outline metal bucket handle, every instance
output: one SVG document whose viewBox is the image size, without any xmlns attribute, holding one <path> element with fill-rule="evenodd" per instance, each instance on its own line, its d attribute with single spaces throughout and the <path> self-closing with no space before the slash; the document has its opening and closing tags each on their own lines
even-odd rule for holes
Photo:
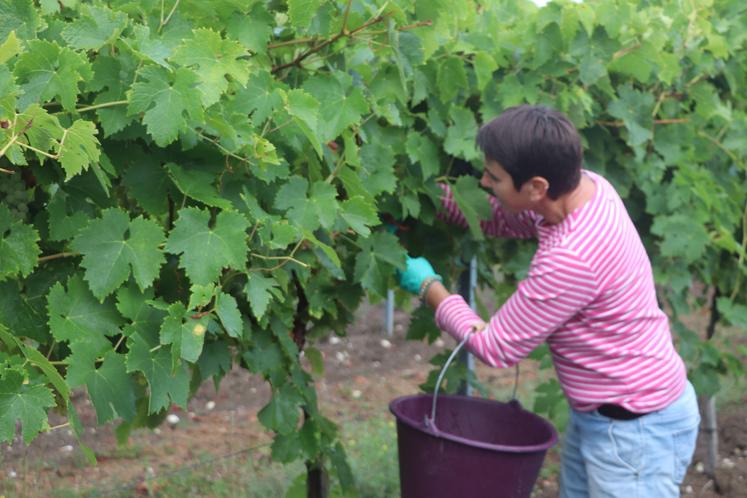
<svg viewBox="0 0 747 498">
<path fill-rule="evenodd" d="M 440 432 L 435 424 L 435 420 L 438 394 L 440 386 L 446 371 L 456 356 L 463 347 L 475 333 L 474 331 L 469 331 L 462 340 L 452 352 L 442 368 L 436 382 L 433 396 L 431 414 L 429 418 L 426 413 L 424 422 L 426 428 L 430 428 L 436 434 Z M 518 364 L 516 366 L 516 374 L 511 403 L 517 407 L 521 407 L 516 397 L 519 373 Z"/>
</svg>

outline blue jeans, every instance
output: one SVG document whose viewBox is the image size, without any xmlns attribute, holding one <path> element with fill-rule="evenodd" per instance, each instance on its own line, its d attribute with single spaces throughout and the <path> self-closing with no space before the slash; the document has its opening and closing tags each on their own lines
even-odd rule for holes
<svg viewBox="0 0 747 498">
<path fill-rule="evenodd" d="M 614 420 L 600 414 L 596 411 L 584 412 L 571 411 L 569 423 L 564 437 L 561 460 L 560 498 L 667 498 L 680 496 L 679 487 L 693 456 L 700 419 L 696 396 L 692 385 L 688 382 L 683 394 L 674 402 L 664 409 L 627 421 Z"/>
</svg>

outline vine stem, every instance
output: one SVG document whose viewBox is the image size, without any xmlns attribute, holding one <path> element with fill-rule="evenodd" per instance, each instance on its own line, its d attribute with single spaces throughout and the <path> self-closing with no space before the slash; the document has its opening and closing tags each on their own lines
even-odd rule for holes
<svg viewBox="0 0 747 498">
<path fill-rule="evenodd" d="M 130 102 L 127 100 L 120 100 L 118 101 L 114 101 L 93 105 L 81 107 L 76 109 L 77 112 L 86 112 L 98 109 L 128 104 Z"/>
<path fill-rule="evenodd" d="M 64 428 L 70 426 L 70 422 L 66 422 L 61 424 L 53 426 L 49 428 L 48 432 L 50 432 L 54 430 Z"/>
<path fill-rule="evenodd" d="M 352 37 L 357 33 L 364 30 L 370 26 L 381 22 L 386 19 L 387 16 L 383 15 L 379 15 L 369 20 L 362 25 L 352 30 L 348 31 L 346 21 L 339 33 L 317 45 L 314 46 L 300 54 L 290 62 L 274 66 L 271 71 L 274 74 L 285 69 L 295 66 L 299 66 L 302 61 L 313 54 L 318 52 L 329 45 L 344 37 Z M 348 5 L 349 6 L 351 2 L 349 0 Z"/>
<path fill-rule="evenodd" d="M 682 124 L 691 122 L 689 118 L 673 118 L 669 119 L 662 119 L 654 120 L 652 124 L 656 125 Z M 618 127 L 624 127 L 625 123 L 621 120 L 612 121 L 608 121 L 600 120 L 601 121 L 596 121 L 596 123 L 603 126 Z"/>
<path fill-rule="evenodd" d="M 244 157 L 238 155 L 230 151 L 223 146 L 216 140 L 209 137 L 197 131 L 197 135 L 201 138 L 213 144 L 217 147 L 226 155 L 245 163 L 252 165 L 252 162 L 248 159 Z"/>
<path fill-rule="evenodd" d="M 61 258 L 78 256 L 81 254 L 77 252 L 62 252 L 55 254 L 49 255 L 38 258 L 38 263 L 41 263 Z"/>
<path fill-rule="evenodd" d="M 737 164 L 741 165 L 741 162 L 738 156 L 733 152 L 723 145 L 719 140 L 703 131 L 698 131 L 698 135 L 710 141 L 725 153 Z"/>
<path fill-rule="evenodd" d="M 123 333 L 121 336 L 115 345 L 114 344 L 113 350 L 116 352 L 119 347 L 123 341 L 125 337 L 125 336 Z"/>
<path fill-rule="evenodd" d="M 250 253 L 250 255 L 259 259 L 281 261 L 280 263 L 272 267 L 264 268 L 250 269 L 249 271 L 255 272 L 260 271 L 274 271 L 281 268 L 290 262 L 294 262 L 305 268 L 309 268 L 309 265 L 294 258 L 294 256 L 305 240 L 301 238 L 291 252 L 289 256 L 265 256 L 255 253 Z"/>
<path fill-rule="evenodd" d="M 180 2 L 180 0 L 176 0 L 173 6 L 165 19 L 162 18 L 161 22 L 158 29 L 158 33 L 160 34 L 163 28 L 168 23 L 175 12 Z M 162 0 L 162 16 L 163 14 L 163 8 L 164 4 Z"/>
</svg>

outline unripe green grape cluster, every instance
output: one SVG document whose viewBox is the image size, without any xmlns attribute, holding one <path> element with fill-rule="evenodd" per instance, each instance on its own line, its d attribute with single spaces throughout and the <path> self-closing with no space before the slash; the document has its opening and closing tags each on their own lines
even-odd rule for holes
<svg viewBox="0 0 747 498">
<path fill-rule="evenodd" d="M 29 204 L 31 200 L 31 191 L 27 190 L 25 183 L 19 173 L 7 174 L 0 172 L 0 200 L 10 211 L 13 218 L 23 222 L 27 219 L 29 212 Z"/>
</svg>

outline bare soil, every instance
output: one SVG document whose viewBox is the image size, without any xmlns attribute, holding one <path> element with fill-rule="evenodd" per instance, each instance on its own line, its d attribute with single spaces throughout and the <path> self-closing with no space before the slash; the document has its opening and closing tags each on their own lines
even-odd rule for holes
<svg viewBox="0 0 747 498">
<path fill-rule="evenodd" d="M 83 392 L 75 395 L 86 431 L 83 440 L 97 453 L 98 465 L 91 466 L 87 464 L 80 453 L 70 430 L 64 426 L 41 435 L 28 447 L 20 443 L 0 446 L 0 477 L 7 497 L 45 497 L 62 488 L 77 490 L 106 489 L 133 482 L 133 495 L 147 495 L 147 488 L 135 484 L 148 478 L 191 464 L 200 459 L 223 455 L 267 444 L 272 438 L 257 421 L 256 414 L 269 398 L 269 390 L 262 380 L 241 369 L 234 369 L 224 379 L 217 393 L 211 383 L 204 384 L 190 403 L 186 412 L 176 408 L 172 411 L 180 420 L 175 424 L 164 423 L 158 430 L 138 430 L 132 436 L 128 447 L 117 448 L 113 425 L 96 427 L 95 412 Z M 408 316 L 400 312 L 395 315 L 395 334 L 389 339 L 384 332 L 384 315 L 382 307 L 367 306 L 360 311 L 358 320 L 347 332 L 348 336 L 339 340 L 327 340 L 318 345 L 325 358 L 326 374 L 317 383 L 321 407 L 329 417 L 340 423 L 352 420 L 389 417 L 388 403 L 398 396 L 416 393 L 430 370 L 429 357 L 455 344 L 449 337 L 433 345 L 404 340 Z M 710 498 L 721 496 L 736 498 L 747 497 L 747 394 L 742 401 L 719 411 L 721 461 L 714 482 L 701 471 L 706 452 L 700 440 L 693 463 L 683 485 L 683 496 Z M 489 387 L 512 387 L 514 372 L 491 369 L 478 364 L 477 371 L 479 380 Z M 542 498 L 557 497 L 557 476 L 550 470 L 538 482 L 535 495 Z M 550 452 L 545 465 L 548 469 L 557 468 L 558 452 Z M 532 378 L 537 372 L 530 367 L 522 367 L 522 382 Z M 52 414 L 50 424 L 62 424 L 64 419 Z"/>
</svg>

